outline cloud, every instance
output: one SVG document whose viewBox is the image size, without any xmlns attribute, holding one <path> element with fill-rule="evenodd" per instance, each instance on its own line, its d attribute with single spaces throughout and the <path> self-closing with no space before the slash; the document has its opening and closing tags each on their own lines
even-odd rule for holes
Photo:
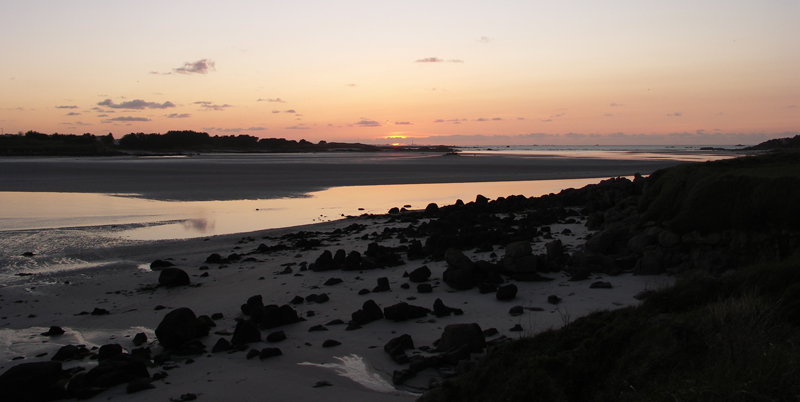
<svg viewBox="0 0 800 402">
<path fill-rule="evenodd" d="M 477 118 L 479 119 L 475 119 L 475 121 L 480 122 L 490 121 L 488 120 L 490 119 L 484 118 Z"/>
<path fill-rule="evenodd" d="M 550 119 L 546 119 L 542 120 L 539 121 L 543 122 L 551 122 L 554 120 Z"/>
<path fill-rule="evenodd" d="M 108 117 L 108 115 L 106 114 L 102 114 L 95 116 L 99 118 L 105 117 Z"/>
<path fill-rule="evenodd" d="M 525 118 L 523 117 L 518 117 L 517 120 L 525 120 Z"/>
<path fill-rule="evenodd" d="M 285 110 L 284 113 L 293 113 L 291 114 L 298 113 L 293 109 L 288 109 L 290 110 Z"/>
<path fill-rule="evenodd" d="M 353 83 L 349 83 L 351 84 L 345 84 L 345 86 L 350 87 L 356 87 L 357 85 Z"/>
<path fill-rule="evenodd" d="M 464 61 L 463 60 L 455 59 L 444 60 L 437 57 L 429 57 L 427 58 L 419 59 L 414 62 L 419 63 L 439 63 L 446 62 L 459 63 L 463 63 Z"/>
<path fill-rule="evenodd" d="M 362 127 L 379 127 L 383 125 L 379 122 L 366 118 L 362 117 L 360 121 L 356 123 L 354 123 L 355 126 Z"/>
<path fill-rule="evenodd" d="M 497 117 L 496 117 L 491 119 L 494 121 L 500 121 L 504 119 Z"/>
<path fill-rule="evenodd" d="M 167 118 L 188 118 L 192 115 L 191 114 L 185 113 L 180 114 L 174 113 L 167 115 Z"/>
<path fill-rule="evenodd" d="M 56 106 L 57 109 L 77 109 L 78 107 L 79 106 L 71 105 L 62 105 L 60 106 Z"/>
<path fill-rule="evenodd" d="M 278 110 L 272 110 L 271 113 L 282 113 Z"/>
<path fill-rule="evenodd" d="M 550 118 L 557 118 L 562 117 L 566 114 L 564 113 L 558 113 L 560 114 L 552 115 L 551 114 Z"/>
<path fill-rule="evenodd" d="M 156 102 L 147 102 L 143 100 L 137 99 L 130 101 L 123 102 L 119 104 L 115 104 L 111 99 L 106 99 L 103 101 L 96 104 L 99 106 L 106 106 L 110 108 L 117 109 L 132 109 L 136 110 L 151 109 L 163 109 L 175 107 L 176 105 L 169 101 L 160 104 Z"/>
<path fill-rule="evenodd" d="M 483 36 L 481 38 L 477 39 L 477 42 L 484 43 L 489 43 L 493 41 L 494 39 L 489 37 Z"/>
<path fill-rule="evenodd" d="M 77 112 L 71 112 L 66 115 L 67 116 L 78 116 L 82 114 L 83 113 Z"/>
<path fill-rule="evenodd" d="M 187 61 L 182 67 L 172 69 L 174 72 L 180 74 L 206 74 L 210 71 L 215 71 L 215 62 L 207 59 L 202 59 L 192 63 Z"/>
<path fill-rule="evenodd" d="M 787 106 L 787 108 L 797 108 L 797 106 L 795 105 L 791 105 Z"/>
<path fill-rule="evenodd" d="M 235 128 L 208 127 L 207 127 L 201 128 L 206 131 L 213 131 L 231 133 L 239 133 L 247 131 L 264 131 L 269 129 L 262 127 L 255 127 L 243 128 L 239 127 Z"/>
<path fill-rule="evenodd" d="M 614 103 L 610 103 L 610 105 L 608 106 L 615 107 L 623 106 L 625 105 Z"/>
<path fill-rule="evenodd" d="M 270 98 L 264 99 L 261 98 L 257 99 L 257 102 L 268 102 L 281 103 L 285 103 L 285 101 L 280 98 Z"/>
<path fill-rule="evenodd" d="M 682 116 L 682 113 L 680 112 L 674 112 L 676 113 L 668 114 L 667 115 L 667 116 L 672 117 L 678 117 Z"/>
<path fill-rule="evenodd" d="M 212 103 L 214 102 L 206 101 L 199 101 L 192 103 L 198 105 L 199 105 L 207 110 L 211 110 L 220 111 L 233 106 L 228 104 L 219 105 Z"/>
<path fill-rule="evenodd" d="M 296 126 L 285 127 L 285 129 L 294 129 L 292 130 L 301 129 L 310 129 L 310 127 L 303 126 L 299 125 L 294 125 Z"/>
<path fill-rule="evenodd" d="M 115 118 L 109 119 L 102 122 L 143 122 L 150 121 L 152 120 L 144 117 L 121 116 L 120 116 Z"/>
<path fill-rule="evenodd" d="M 393 124 L 398 125 L 413 125 L 413 123 L 408 121 L 397 121 Z"/>
<path fill-rule="evenodd" d="M 605 113 L 607 114 L 604 114 L 605 117 L 613 117 L 613 114 Z"/>
</svg>

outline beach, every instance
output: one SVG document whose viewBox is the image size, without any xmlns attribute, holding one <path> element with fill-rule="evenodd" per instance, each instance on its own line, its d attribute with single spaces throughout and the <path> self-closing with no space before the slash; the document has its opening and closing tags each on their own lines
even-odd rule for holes
<svg viewBox="0 0 800 402">
<path fill-rule="evenodd" d="M 438 356 L 434 345 L 448 325 L 477 323 L 487 334 L 488 345 L 562 326 L 589 312 L 637 305 L 636 293 L 669 285 L 670 277 L 593 274 L 583 281 L 572 281 L 566 272 L 542 272 L 540 281 L 503 280 L 518 289 L 511 300 L 498 300 L 494 292 L 482 294 L 478 289 L 458 290 L 443 281 L 449 262 L 432 256 L 411 260 L 404 250 L 414 238 L 400 234 L 431 222 L 435 216 L 416 215 L 405 221 L 404 213 L 365 215 L 316 224 L 177 240 L 141 241 L 88 241 L 62 247 L 63 258 L 93 262 L 84 268 L 19 273 L 6 277 L 0 291 L 0 333 L 4 346 L 0 355 L 0 372 L 20 363 L 50 360 L 63 344 L 82 344 L 90 347 L 118 343 L 127 353 L 136 348 L 132 340 L 137 333 L 144 332 L 153 356 L 165 351 L 154 332 L 167 314 L 185 306 L 198 315 L 217 316 L 208 336 L 200 338 L 207 351 L 187 356 L 171 356 L 166 363 L 150 367 L 150 375 L 163 371 L 169 376 L 152 382 L 155 388 L 127 395 L 125 385 L 114 386 L 95 397 L 119 400 L 164 400 L 192 393 L 202 400 L 232 400 L 291 399 L 410 400 L 457 369 L 427 368 L 396 386 L 393 375 L 409 366 L 395 362 L 383 347 L 391 340 L 407 333 L 415 343 L 408 356 Z M 228 156 L 217 167 L 218 178 L 203 169 L 209 164 L 165 158 L 157 161 L 137 180 L 118 180 L 135 160 L 86 159 L 13 163 L 2 159 L 3 167 L 16 166 L 18 176 L 3 168 L 3 191 L 77 191 L 135 193 L 154 199 L 219 199 L 275 196 L 343 185 L 447 182 L 631 176 L 680 163 L 674 160 L 632 160 L 495 157 L 449 157 L 420 155 L 379 160 L 363 158 L 354 163 L 345 158 L 318 163 L 243 161 L 249 169 L 227 176 L 237 158 Z M 251 342 L 246 351 L 210 353 L 219 338 L 230 340 L 239 320 L 252 319 L 241 310 L 251 297 L 260 295 L 264 305 L 289 305 L 303 321 L 260 330 L 262 337 L 283 330 L 287 339 L 277 343 Z M 318 261 L 325 251 L 367 254 L 371 243 L 397 251 L 401 265 L 349 271 L 303 269 Z M 589 233 L 585 216 L 573 211 L 549 225 L 543 235 L 528 239 L 531 255 L 547 255 L 546 244 L 560 240 L 568 254 L 581 249 Z M 463 314 L 437 317 L 432 314 L 399 322 L 382 319 L 346 331 L 353 316 L 370 299 L 383 309 L 404 303 L 432 310 L 436 299 Z M 150 266 L 156 260 L 167 261 L 189 274 L 190 286 L 157 287 L 161 271 Z M 504 245 L 460 250 L 468 259 L 501 266 L 506 253 Z M 430 268 L 431 293 L 418 293 L 417 284 L 404 275 L 424 266 Z M 280 348 L 281 356 L 246 358 L 250 349 Z M 64 362 L 64 368 L 97 366 L 95 359 Z M 322 303 L 296 299 L 324 293 L 330 299 Z M 65 329 L 64 335 L 43 336 L 52 325 Z M 594 282 L 607 282 L 611 288 L 589 287 Z M 44 231 L 28 231 L 31 242 Z M 220 263 L 208 258 L 215 252 L 224 258 Z M 162 181 L 155 187 L 149 174 L 157 175 Z M 558 305 L 547 302 L 550 295 L 560 298 Z M 390 289 L 374 290 L 387 280 Z M 323 348 L 327 339 L 341 344 Z M 325 285 L 332 278 L 342 279 L 339 284 Z M 508 313 L 518 305 L 523 314 Z M 110 314 L 92 315 L 96 308 Z M 86 180 L 65 180 L 73 175 Z M 281 185 L 283 179 L 296 184 Z M 480 201 L 474 197 L 464 203 Z"/>
</svg>

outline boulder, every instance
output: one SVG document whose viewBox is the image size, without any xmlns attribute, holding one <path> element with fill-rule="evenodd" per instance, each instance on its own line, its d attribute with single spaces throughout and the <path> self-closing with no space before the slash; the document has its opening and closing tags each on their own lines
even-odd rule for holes
<svg viewBox="0 0 800 402">
<path fill-rule="evenodd" d="M 158 281 L 161 286 L 171 287 L 180 286 L 186 286 L 190 285 L 190 279 L 188 274 L 183 270 L 179 268 L 169 267 L 171 268 L 164 268 L 160 273 Z"/>
<path fill-rule="evenodd" d="M 150 265 L 150 269 L 153 271 L 157 271 L 165 268 L 172 267 L 176 264 L 171 263 L 171 262 L 158 259 L 158 260 L 153 261 Z"/>
<path fill-rule="evenodd" d="M 147 367 L 147 361 L 137 357 L 125 354 L 121 354 L 100 362 L 97 366 L 88 371 L 85 378 L 87 388 L 109 388 L 113 386 L 129 382 L 137 378 L 149 378 L 150 376 Z"/>
<path fill-rule="evenodd" d="M 452 314 L 459 315 L 463 315 L 463 310 L 449 307 L 444 304 L 441 299 L 437 298 L 433 305 L 433 314 L 437 317 L 441 317 L 448 316 Z"/>
<path fill-rule="evenodd" d="M 23 363 L 9 368 L 0 377 L 0 391 L 3 401 L 12 402 L 22 402 L 45 401 L 67 398 L 66 391 L 59 381 L 62 375 L 62 364 L 58 362 L 45 362 Z"/>
<path fill-rule="evenodd" d="M 505 257 L 515 259 L 527 256 L 532 254 L 532 250 L 531 245 L 529 241 L 519 241 L 508 244 L 505 249 Z"/>
<path fill-rule="evenodd" d="M 417 287 L 417 292 L 420 293 L 432 293 L 433 289 L 432 285 L 431 284 L 423 283 L 424 284 L 419 284 Z"/>
<path fill-rule="evenodd" d="M 381 277 L 377 279 L 377 286 L 371 291 L 376 292 L 382 292 L 391 291 L 389 281 L 387 277 Z"/>
<path fill-rule="evenodd" d="M 448 267 L 459 270 L 469 271 L 473 268 L 474 264 L 470 258 L 464 255 L 461 251 L 456 249 L 450 248 L 445 253 L 445 259 L 447 263 Z"/>
<path fill-rule="evenodd" d="M 155 333 L 158 340 L 163 347 L 168 349 L 177 348 L 198 336 L 198 331 L 199 327 L 197 318 L 192 310 L 186 307 L 182 307 L 169 312 L 164 317 L 156 329 Z"/>
<path fill-rule="evenodd" d="M 258 342 L 262 339 L 260 330 L 252 321 L 246 320 L 239 320 L 235 328 L 231 341 L 231 345 L 240 345 L 254 342 Z"/>
<path fill-rule="evenodd" d="M 475 322 L 470 324 L 452 324 L 446 326 L 438 344 L 438 349 L 445 352 L 467 346 L 469 351 L 474 352 L 481 352 L 486 345 L 485 338 L 480 326 Z"/>
<path fill-rule="evenodd" d="M 332 270 L 337 268 L 337 267 L 334 261 L 332 253 L 328 250 L 325 250 L 315 261 L 311 269 L 312 271 L 317 272 Z"/>
<path fill-rule="evenodd" d="M 403 302 L 384 308 L 384 314 L 385 318 L 396 322 L 425 317 L 431 312 L 429 309 L 423 307 L 411 305 L 404 302 Z"/>
<path fill-rule="evenodd" d="M 564 246 L 561 240 L 557 239 L 549 242 L 545 244 L 546 252 L 548 260 L 555 260 L 563 256 L 565 252 Z"/>
<path fill-rule="evenodd" d="M 432 273 L 430 269 L 426 266 L 423 266 L 412 271 L 409 275 L 409 281 L 416 283 L 423 282 L 427 281 L 430 277 Z"/>
<path fill-rule="evenodd" d="M 515 298 L 518 291 L 517 285 L 512 284 L 508 284 L 498 288 L 496 294 L 496 299 L 502 301 L 511 300 Z"/>
</svg>

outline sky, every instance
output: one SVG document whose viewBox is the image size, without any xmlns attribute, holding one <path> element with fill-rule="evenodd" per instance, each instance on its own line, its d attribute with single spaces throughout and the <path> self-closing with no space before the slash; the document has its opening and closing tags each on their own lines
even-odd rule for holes
<svg viewBox="0 0 800 402">
<path fill-rule="evenodd" d="M 0 125 L 4 134 L 21 132 L 114 134 L 117 139 L 130 132 L 164 133 L 170 130 L 194 130 L 216 135 L 250 134 L 257 137 L 374 143 L 540 145 L 622 145 L 748 144 L 800 134 L 800 0 L 546 1 L 313 1 L 71 1 L 5 0 L 0 5 Z"/>
</svg>

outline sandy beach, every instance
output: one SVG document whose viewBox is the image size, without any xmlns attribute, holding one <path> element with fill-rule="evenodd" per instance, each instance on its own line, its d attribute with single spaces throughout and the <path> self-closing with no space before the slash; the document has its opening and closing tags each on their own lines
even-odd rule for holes
<svg viewBox="0 0 800 402">
<path fill-rule="evenodd" d="M 119 400 L 167 400 L 191 393 L 204 400 L 311 400 L 323 398 L 360 401 L 413 400 L 431 386 L 454 374 L 457 367 L 427 368 L 397 385 L 392 377 L 408 366 L 396 363 L 383 347 L 391 340 L 408 333 L 415 346 L 406 355 L 428 357 L 441 355 L 435 346 L 448 325 L 477 323 L 486 332 L 488 345 L 562 326 L 592 311 L 624 307 L 639 303 L 633 296 L 644 290 L 666 286 L 671 280 L 666 276 L 599 275 L 573 282 L 564 271 L 542 273 L 547 281 L 520 281 L 504 277 L 505 284 L 514 284 L 518 290 L 511 300 L 499 301 L 493 291 L 483 295 L 478 289 L 458 290 L 442 280 L 449 263 L 439 258 L 410 259 L 403 251 L 398 252 L 400 265 L 374 269 L 315 271 L 305 269 L 326 251 L 367 254 L 373 244 L 404 251 L 411 240 L 399 234 L 408 228 L 429 223 L 429 218 L 405 220 L 402 215 L 367 215 L 313 225 L 180 240 L 144 241 L 95 241 L 87 237 L 82 244 L 62 248 L 64 260 L 93 261 L 91 268 L 6 275 L 0 291 L 0 373 L 20 363 L 49 361 L 63 345 L 84 345 L 90 349 L 116 343 L 127 353 L 141 347 L 150 347 L 152 357 L 169 351 L 156 337 L 155 330 L 169 312 L 186 306 L 196 315 L 216 316 L 209 335 L 199 338 L 207 351 L 186 356 L 171 355 L 167 361 L 148 368 L 154 388 L 128 395 L 125 384 L 114 386 L 95 397 Z M 250 319 L 241 308 L 253 296 L 261 296 L 264 305 L 291 306 L 303 321 L 260 331 L 262 341 L 248 343 L 245 351 L 210 352 L 221 337 L 230 341 L 239 320 Z M 382 310 L 402 302 L 432 310 L 437 299 L 464 314 L 435 317 L 432 311 L 424 316 L 399 322 L 383 318 L 347 331 L 354 314 L 372 299 Z M 530 238 L 533 255 L 546 255 L 545 243 L 561 239 L 567 255 L 582 248 L 588 234 L 586 218 L 574 211 L 569 218 L 547 225 L 546 237 Z M 424 181 L 423 177 L 451 180 L 466 179 L 475 172 L 462 173 L 464 158 L 422 158 L 402 160 L 409 178 Z M 548 160 L 546 167 L 569 176 L 602 165 L 619 176 L 678 162 Z M 168 261 L 188 274 L 191 286 L 159 287 L 160 270 L 149 267 L 156 260 Z M 480 178 L 500 177 L 518 169 L 520 178 L 543 174 L 516 158 L 498 158 L 503 168 L 478 163 L 489 174 Z M 461 250 L 468 259 L 502 266 L 505 251 L 502 245 Z M 165 176 L 164 192 L 143 192 L 146 196 L 172 198 L 187 186 L 178 177 L 191 171 Z M 431 292 L 422 294 L 406 275 L 424 265 L 430 269 Z M 50 186 L 58 175 L 50 172 L 19 187 L 29 191 Z M 94 166 L 93 191 L 114 191 L 113 183 Z M 240 196 L 248 194 L 247 186 L 276 173 L 231 180 Z M 86 371 L 98 365 L 89 357 L 62 363 L 65 370 L 81 367 Z M 247 359 L 248 351 L 279 347 L 281 356 Z M 310 174 L 315 178 L 299 184 L 304 188 L 328 185 L 326 176 Z M 235 253 L 241 257 L 220 263 L 206 261 L 214 252 L 224 257 Z M 126 182 L 125 192 L 146 190 L 142 181 Z M 276 343 L 266 342 L 267 335 L 282 330 L 287 339 Z M 330 299 L 322 303 L 303 300 L 311 294 L 325 294 Z M 137 333 L 146 333 L 147 343 L 137 347 L 132 341 Z M 64 328 L 64 335 L 44 336 L 52 325 Z M 103 160 L 79 160 L 74 165 L 84 169 Z M 354 182 L 379 180 L 373 171 Z M 610 288 L 590 288 L 597 281 L 610 283 Z M 389 284 L 389 291 L 374 291 L 384 280 Z M 397 172 L 399 167 L 380 164 L 386 172 Z M 430 174 L 430 159 L 442 164 Z M 547 302 L 552 295 L 561 299 L 560 305 Z M 330 279 L 341 279 L 339 284 L 325 285 Z M 224 192 L 224 185 L 206 189 Z M 341 169 L 354 168 L 343 160 Z M 97 308 L 109 314 L 92 315 Z M 477 360 L 482 353 L 472 353 L 471 360 Z M 322 346 L 331 339 L 337 346 Z M 292 175 L 290 166 L 280 173 Z M 510 315 L 512 307 L 522 311 Z M 127 161 L 113 161 L 118 167 Z"/>
</svg>

